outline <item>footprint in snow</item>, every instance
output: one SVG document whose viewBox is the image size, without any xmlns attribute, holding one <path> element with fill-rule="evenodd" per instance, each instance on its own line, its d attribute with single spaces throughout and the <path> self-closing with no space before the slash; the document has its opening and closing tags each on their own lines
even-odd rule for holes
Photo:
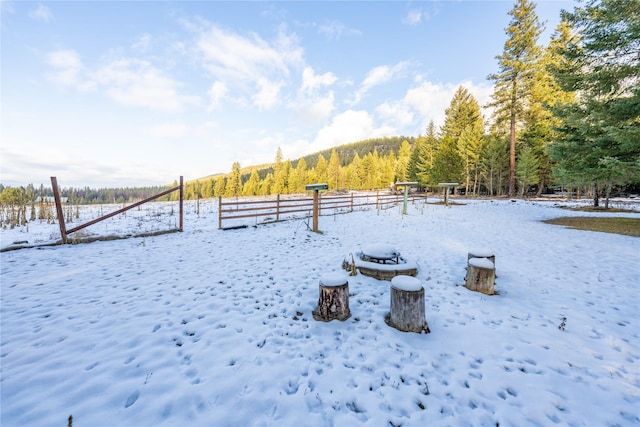
<svg viewBox="0 0 640 427">
<path fill-rule="evenodd" d="M 134 404 L 138 399 L 140 395 L 140 391 L 136 390 L 128 397 L 125 403 L 125 408 L 128 408 Z"/>
</svg>

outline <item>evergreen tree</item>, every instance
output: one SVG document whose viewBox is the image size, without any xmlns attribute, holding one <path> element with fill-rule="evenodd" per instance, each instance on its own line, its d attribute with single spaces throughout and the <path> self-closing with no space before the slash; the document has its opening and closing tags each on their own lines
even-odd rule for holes
<svg viewBox="0 0 640 427">
<path fill-rule="evenodd" d="M 517 0 L 509 14 L 512 18 L 509 25 L 505 30 L 508 37 L 502 54 L 498 56 L 499 73 L 487 77 L 495 82 L 493 100 L 490 106 L 496 107 L 495 114 L 496 125 L 500 126 L 504 123 L 508 124 L 509 132 L 510 162 L 509 195 L 514 197 L 516 180 L 515 174 L 516 164 L 516 132 L 518 125 L 522 123 L 526 109 L 530 102 L 531 94 L 531 87 L 540 57 L 541 50 L 537 43 L 539 36 L 543 30 L 543 26 L 539 22 L 535 9 L 535 4 L 530 0 Z"/>
<path fill-rule="evenodd" d="M 328 169 L 326 160 L 323 155 L 319 155 L 317 163 L 314 169 L 314 178 L 317 183 L 328 183 L 329 179 L 328 178 Z"/>
<path fill-rule="evenodd" d="M 260 180 L 257 169 L 253 169 L 249 178 L 244 186 L 243 194 L 249 196 L 254 196 L 259 194 Z"/>
<path fill-rule="evenodd" d="M 504 142 L 508 141 L 508 137 L 495 134 L 491 134 L 486 139 L 480 162 L 480 177 L 489 195 L 502 195 L 502 190 L 505 186 L 505 182 L 508 182 L 509 174 L 509 145 Z"/>
<path fill-rule="evenodd" d="M 594 182 L 594 205 L 598 206 L 598 182 L 604 181 L 607 190 L 614 183 L 622 184 L 640 182 L 640 84 L 640 7 L 637 1 L 591 0 L 584 7 L 575 9 L 573 13 L 564 13 L 563 18 L 570 22 L 581 38 L 558 49 L 563 58 L 559 65 L 551 67 L 555 79 L 565 91 L 579 93 L 576 103 L 562 103 L 552 110 L 561 121 L 558 138 L 550 148 L 550 154 L 558 163 L 557 175 L 578 183 Z"/>
<path fill-rule="evenodd" d="M 308 169 L 306 161 L 305 161 L 304 157 L 299 160 L 293 173 L 295 176 L 295 180 L 297 183 L 295 187 L 292 191 L 299 193 L 304 192 L 305 188 L 308 183 Z"/>
<path fill-rule="evenodd" d="M 411 147 L 408 141 L 404 140 L 401 145 L 398 153 L 396 165 L 395 170 L 395 178 L 393 182 L 405 182 L 409 181 L 409 165 L 411 157 Z"/>
<path fill-rule="evenodd" d="M 230 175 L 226 184 L 225 195 L 228 197 L 236 197 L 240 195 L 242 191 L 242 187 L 240 167 L 239 161 L 232 164 L 232 171 Z"/>
<path fill-rule="evenodd" d="M 537 183 L 539 178 L 539 172 L 540 168 L 539 163 L 539 159 L 531 147 L 525 147 L 520 153 L 517 165 L 516 175 L 519 182 L 520 196 L 525 196 L 530 186 Z"/>
<path fill-rule="evenodd" d="M 335 148 L 331 152 L 328 167 L 328 182 L 329 188 L 336 190 L 340 189 L 340 182 L 341 166 L 339 157 L 337 152 Z"/>
<path fill-rule="evenodd" d="M 431 178 L 431 172 L 434 164 L 435 156 L 440 143 L 438 138 L 433 120 L 431 120 L 427 128 L 427 129 L 423 145 L 418 156 L 418 165 L 417 180 L 423 185 L 432 185 L 436 181 Z"/>
<path fill-rule="evenodd" d="M 216 181 L 214 189 L 214 196 L 218 197 L 222 197 L 225 196 L 226 184 L 226 177 L 222 176 L 215 180 Z"/>
<path fill-rule="evenodd" d="M 286 193 L 287 189 L 287 172 L 284 167 L 283 157 L 282 152 L 279 146 L 276 153 L 275 162 L 273 168 L 274 181 L 273 186 L 271 191 L 275 194 Z"/>
</svg>

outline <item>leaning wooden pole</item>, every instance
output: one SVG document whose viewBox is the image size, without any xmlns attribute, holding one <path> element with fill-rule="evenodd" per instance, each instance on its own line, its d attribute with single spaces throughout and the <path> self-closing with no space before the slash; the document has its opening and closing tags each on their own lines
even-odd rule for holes
<svg viewBox="0 0 640 427">
<path fill-rule="evenodd" d="M 183 202 L 184 196 L 183 198 L 184 193 L 183 188 L 184 188 L 183 183 L 183 176 L 180 176 L 179 191 L 179 205 L 180 212 L 179 225 L 179 229 L 182 233 L 183 229 Z"/>
<path fill-rule="evenodd" d="M 57 177 L 51 177 L 52 188 L 53 190 L 55 203 L 56 205 L 56 210 L 60 229 L 62 242 L 63 244 L 67 244 L 67 235 L 66 226 L 64 220 L 63 208 L 62 208 L 57 181 Z"/>
</svg>

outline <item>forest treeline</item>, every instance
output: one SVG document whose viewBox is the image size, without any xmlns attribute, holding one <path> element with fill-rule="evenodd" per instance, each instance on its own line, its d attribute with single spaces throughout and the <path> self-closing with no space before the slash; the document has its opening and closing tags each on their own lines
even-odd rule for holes
<svg viewBox="0 0 640 427">
<path fill-rule="evenodd" d="M 184 194 L 186 199 L 295 193 L 303 192 L 306 184 L 324 182 L 332 189 L 364 189 L 385 188 L 399 181 L 417 181 L 423 189 L 443 182 L 457 182 L 466 195 L 514 196 L 540 193 L 549 188 L 558 187 L 589 194 L 597 207 L 601 195 L 609 197 L 613 190 L 631 186 L 635 192 L 640 181 L 640 19 L 640 3 L 636 1 L 612 0 L 590 0 L 570 12 L 564 10 L 547 46 L 540 45 L 539 38 L 544 28 L 535 11 L 536 5 L 532 0 L 516 0 L 511 12 L 503 51 L 496 56 L 497 72 L 487 77 L 494 85 L 491 101 L 487 106 L 494 113 L 489 117 L 483 116 L 481 106 L 467 88 L 460 85 L 445 112 L 445 122 L 437 129 L 432 121 L 420 136 L 378 138 L 347 144 L 293 160 L 284 159 L 280 148 L 276 151 L 274 162 L 269 165 L 243 168 L 235 161 L 229 173 L 186 182 Z M 168 187 L 109 189 L 61 189 L 61 194 L 74 204 L 132 202 L 158 193 Z M 5 188 L 0 184 L 0 203 L 4 208 L 31 205 L 33 214 L 38 196 L 52 196 L 51 188 Z M 179 194 L 173 193 L 169 197 L 175 200 Z"/>
</svg>

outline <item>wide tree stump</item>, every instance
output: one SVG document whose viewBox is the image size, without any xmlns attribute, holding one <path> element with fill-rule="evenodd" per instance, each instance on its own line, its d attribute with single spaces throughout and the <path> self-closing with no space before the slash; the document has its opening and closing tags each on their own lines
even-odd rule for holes
<svg viewBox="0 0 640 427">
<path fill-rule="evenodd" d="M 409 276 L 402 275 L 394 277 L 391 281 L 390 294 L 390 312 L 386 315 L 385 320 L 388 325 L 402 331 L 407 332 L 430 333 L 425 317 L 425 306 L 424 289 L 419 279 Z"/>
<path fill-rule="evenodd" d="M 492 251 L 486 248 L 474 248 L 468 252 L 467 259 L 467 274 L 465 277 L 465 283 L 468 277 L 469 271 L 468 265 L 470 259 L 475 258 L 485 258 L 489 260 L 493 263 L 495 270 L 495 261 L 496 263 L 495 255 Z"/>
<path fill-rule="evenodd" d="M 468 265 L 467 275 L 465 279 L 466 284 L 465 285 L 468 289 L 490 295 L 495 294 L 494 288 L 495 284 L 495 267 L 492 261 L 486 258 L 469 258 Z"/>
<path fill-rule="evenodd" d="M 343 321 L 349 318 L 351 314 L 349 307 L 349 292 L 348 281 L 344 274 L 339 273 L 329 273 L 322 276 L 319 283 L 319 296 L 317 308 L 312 313 L 315 320 L 322 321 L 330 321 L 335 319 Z"/>
</svg>

